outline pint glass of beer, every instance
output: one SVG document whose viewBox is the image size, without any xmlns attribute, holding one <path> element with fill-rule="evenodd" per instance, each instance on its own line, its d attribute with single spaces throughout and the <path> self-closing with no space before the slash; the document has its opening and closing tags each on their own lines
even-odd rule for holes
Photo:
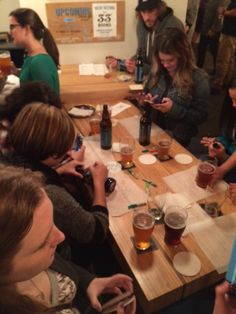
<svg viewBox="0 0 236 314">
<path fill-rule="evenodd" d="M 186 209 L 182 207 L 175 205 L 167 208 L 166 208 L 164 220 L 165 226 L 165 237 L 164 239 L 167 244 L 172 245 L 176 245 L 180 244 L 181 240 L 181 237 L 185 229 L 188 215 Z"/>
<path fill-rule="evenodd" d="M 6 50 L 0 50 L 0 69 L 3 74 L 7 76 L 8 75 L 11 73 L 11 63 L 10 52 Z"/>
<path fill-rule="evenodd" d="M 123 137 L 120 141 L 119 145 L 121 157 L 121 163 L 123 167 L 123 168 L 128 169 L 132 167 L 133 165 L 133 157 L 135 146 L 135 139 L 130 136 L 128 137 Z"/>
<path fill-rule="evenodd" d="M 153 231 L 155 223 L 155 219 L 154 216 L 144 209 L 142 210 L 138 210 L 138 209 L 134 211 L 133 220 L 134 241 L 134 244 L 137 249 L 143 251 L 147 250 L 150 246 L 151 245 L 150 241 L 151 235 Z"/>
<path fill-rule="evenodd" d="M 215 157 L 211 157 L 207 155 L 204 155 L 200 157 L 200 161 L 196 178 L 196 182 L 199 187 L 203 188 L 207 188 L 207 187 L 211 181 L 214 174 L 216 170 L 217 163 L 217 159 Z"/>
<path fill-rule="evenodd" d="M 169 158 L 169 152 L 171 145 L 173 136 L 171 131 L 165 130 L 167 131 L 161 131 L 158 133 L 157 140 L 157 158 L 162 161 L 170 159 Z"/>
</svg>

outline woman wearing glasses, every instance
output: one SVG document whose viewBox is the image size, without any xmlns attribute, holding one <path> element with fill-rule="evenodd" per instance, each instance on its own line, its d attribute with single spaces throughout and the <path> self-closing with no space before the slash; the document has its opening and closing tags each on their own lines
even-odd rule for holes
<svg viewBox="0 0 236 314">
<path fill-rule="evenodd" d="M 37 13 L 30 9 L 26 8 L 21 8 L 15 10 L 10 13 L 10 31 L 15 45 L 26 49 L 27 55 L 25 59 L 21 70 L 19 74 L 21 84 L 31 81 L 45 81 L 50 87 L 54 91 L 59 95 L 59 79 L 57 70 L 59 66 L 59 52 L 55 42 L 49 30 L 44 25 Z"/>
</svg>

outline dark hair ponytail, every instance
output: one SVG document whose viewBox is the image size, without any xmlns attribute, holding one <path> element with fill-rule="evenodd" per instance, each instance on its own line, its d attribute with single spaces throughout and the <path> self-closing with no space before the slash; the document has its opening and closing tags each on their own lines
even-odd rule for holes
<svg viewBox="0 0 236 314">
<path fill-rule="evenodd" d="M 59 51 L 53 37 L 51 33 L 48 29 L 49 28 L 44 27 L 43 38 L 43 44 L 49 55 L 51 56 L 55 63 L 58 68 L 60 64 L 59 61 Z"/>
<path fill-rule="evenodd" d="M 43 40 L 43 44 L 46 50 L 50 56 L 51 56 L 55 63 L 58 68 L 59 66 L 59 52 L 53 37 L 50 32 L 44 25 L 42 21 L 37 13 L 31 9 L 27 8 L 20 8 L 13 11 L 9 14 L 9 16 L 13 16 L 22 27 L 29 25 L 33 33 L 35 38 L 38 40 Z"/>
</svg>

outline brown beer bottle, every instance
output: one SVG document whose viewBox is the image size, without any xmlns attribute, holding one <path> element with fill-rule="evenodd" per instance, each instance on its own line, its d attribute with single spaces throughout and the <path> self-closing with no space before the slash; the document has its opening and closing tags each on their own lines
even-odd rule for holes
<svg viewBox="0 0 236 314">
<path fill-rule="evenodd" d="M 102 118 L 100 124 L 100 130 L 101 144 L 101 148 L 106 150 L 111 148 L 112 144 L 112 123 L 110 117 L 109 111 L 108 110 L 108 106 L 105 104 L 103 107 Z"/>
<path fill-rule="evenodd" d="M 151 126 L 152 122 L 151 117 L 151 109 L 150 104 L 145 104 L 144 112 L 140 119 L 139 137 L 139 141 L 140 145 L 145 146 L 149 145 L 150 144 Z"/>
</svg>

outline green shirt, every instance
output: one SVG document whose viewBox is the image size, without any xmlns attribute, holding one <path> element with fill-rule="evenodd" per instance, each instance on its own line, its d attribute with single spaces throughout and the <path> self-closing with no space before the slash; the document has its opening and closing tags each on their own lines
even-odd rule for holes
<svg viewBox="0 0 236 314">
<path fill-rule="evenodd" d="M 22 84 L 33 81 L 43 81 L 47 83 L 53 91 L 55 91 L 59 96 L 59 80 L 58 75 L 57 68 L 52 58 L 47 54 L 38 54 L 34 56 L 27 56 L 24 61 L 20 74 L 20 83 Z"/>
</svg>

